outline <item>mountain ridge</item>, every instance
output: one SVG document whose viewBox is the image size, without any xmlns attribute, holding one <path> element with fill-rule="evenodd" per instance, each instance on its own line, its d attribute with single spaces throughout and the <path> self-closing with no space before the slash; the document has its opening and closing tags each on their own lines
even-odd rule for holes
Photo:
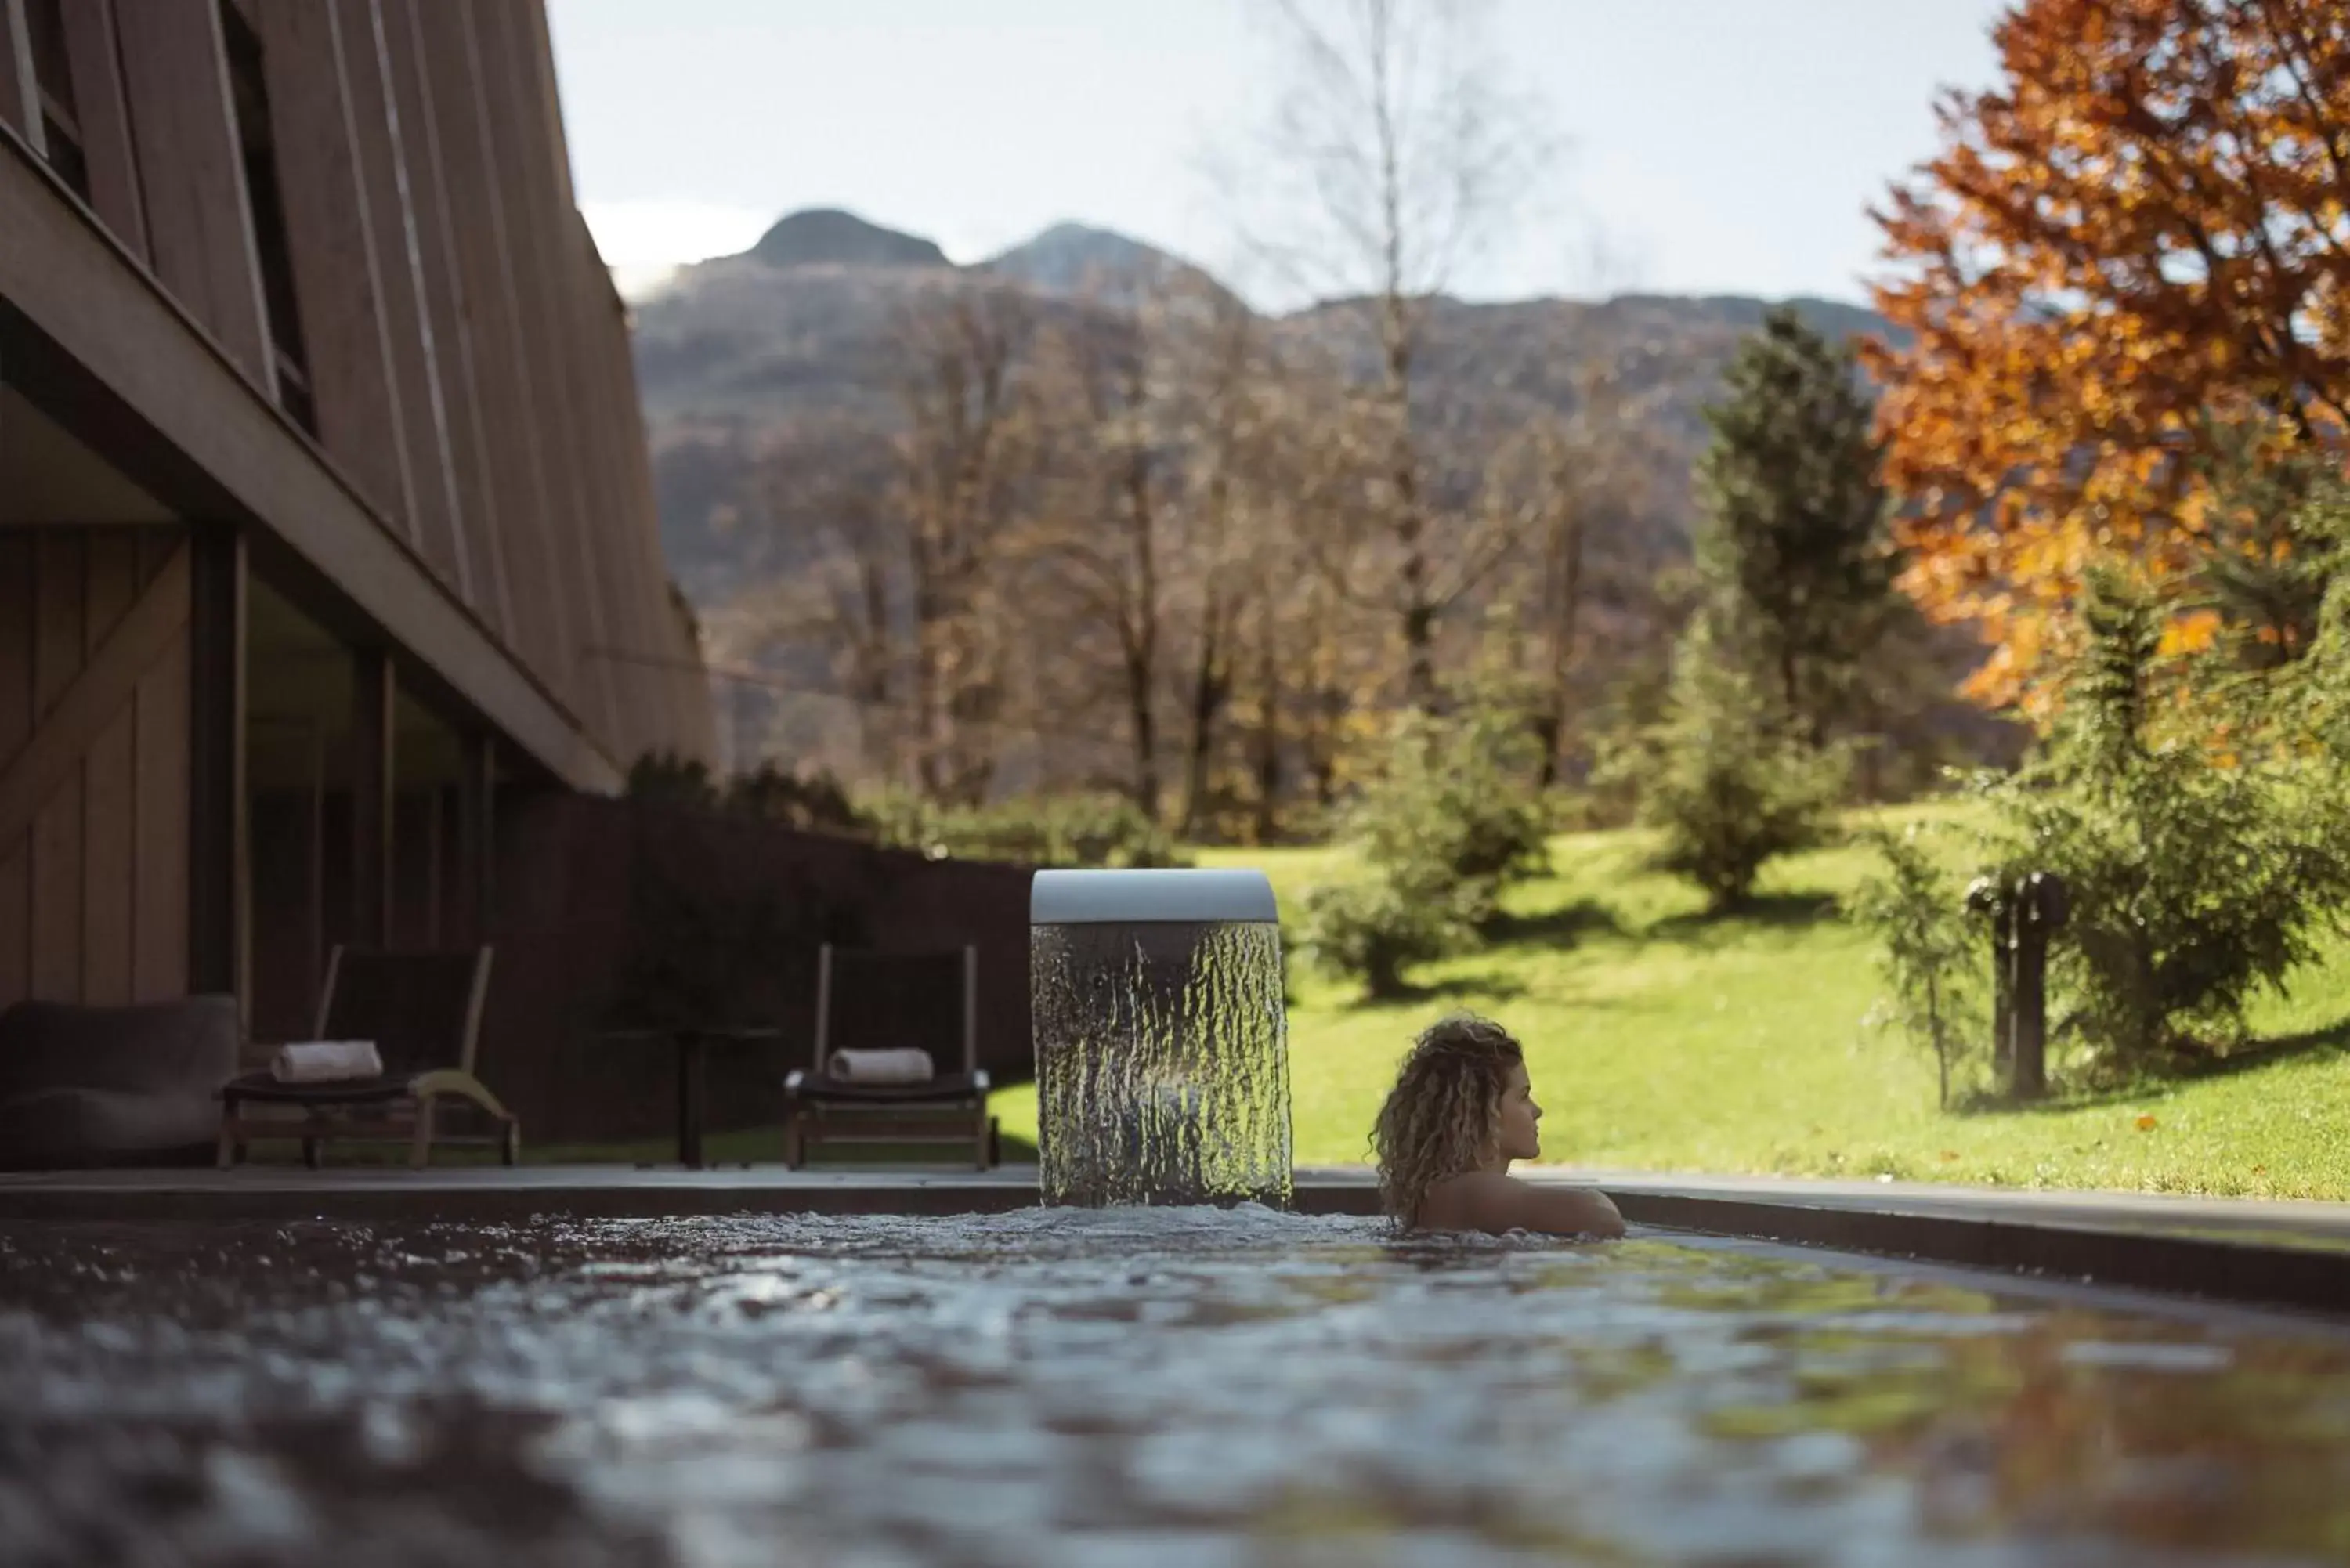
<svg viewBox="0 0 2350 1568">
<path fill-rule="evenodd" d="M 981 261 L 958 267 L 931 241 L 833 210 L 785 215 L 753 250 L 696 265 L 636 307 L 633 344 L 666 548 L 680 583 L 701 609 L 714 610 L 747 587 L 803 567 L 816 542 L 743 524 L 769 505 L 765 475 L 781 443 L 815 427 L 889 429 L 900 417 L 889 372 L 893 325 L 904 310 L 977 275 L 1001 278 L 1054 309 L 1118 301 L 1121 292 L 1180 275 L 1224 287 L 1198 265 L 1106 228 L 1063 223 Z M 1419 367 L 1439 401 L 1474 406 L 1504 419 L 1573 410 L 1587 366 L 1606 363 L 1620 393 L 1638 401 L 1659 452 L 1654 495 L 1639 522 L 1639 553 L 1662 561 L 1684 552 L 1696 518 L 1688 476 L 1708 434 L 1702 415 L 1737 345 L 1775 302 L 1756 296 L 1628 293 L 1600 300 L 1428 301 Z M 1364 300 L 1336 300 L 1259 317 L 1272 337 L 1310 346 L 1367 375 L 1376 369 L 1377 339 Z M 1830 337 L 1891 329 L 1868 308 L 1826 298 L 1786 301 Z"/>
<path fill-rule="evenodd" d="M 842 208 L 799 209 L 778 219 L 743 256 L 779 269 L 813 265 L 904 266 L 953 265 L 934 241 L 875 223 Z"/>
<path fill-rule="evenodd" d="M 846 208 L 797 208 L 777 219 L 750 248 L 678 267 L 669 286 L 703 268 L 754 260 L 777 271 L 820 265 L 847 268 L 927 268 L 961 274 L 992 274 L 1050 294 L 1072 295 L 1103 276 L 1158 283 L 1180 276 L 1205 281 L 1229 298 L 1240 296 L 1206 265 L 1114 229 L 1070 219 L 1057 220 L 1023 240 L 974 262 L 957 264 L 930 237 L 880 224 Z M 1814 294 L 1772 296 L 1716 291 L 1688 294 L 1630 290 L 1595 298 L 1549 295 L 1504 299 L 1434 296 L 1438 302 L 1467 306 L 1548 305 L 1587 307 L 1663 306 L 1705 310 L 1722 309 L 1756 321 L 1774 305 L 1791 305 L 1816 326 L 1859 322 L 1871 330 L 1887 325 L 1869 306 Z M 1358 303 L 1361 296 L 1331 296 L 1282 310 L 1253 313 L 1276 321 Z"/>
</svg>

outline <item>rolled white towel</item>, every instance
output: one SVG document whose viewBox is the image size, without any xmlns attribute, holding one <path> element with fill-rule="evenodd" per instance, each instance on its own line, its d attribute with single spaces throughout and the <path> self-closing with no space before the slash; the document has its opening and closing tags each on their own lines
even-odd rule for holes
<svg viewBox="0 0 2350 1568">
<path fill-rule="evenodd" d="M 383 1069 L 375 1042 L 369 1040 L 296 1043 L 281 1046 L 271 1059 L 270 1072 L 275 1080 L 286 1083 L 326 1083 L 381 1076 Z"/>
<path fill-rule="evenodd" d="M 836 1080 L 853 1083 L 894 1084 L 929 1082 L 934 1075 L 934 1066 L 928 1053 L 917 1048 L 867 1050 L 837 1050 L 830 1054 L 827 1066 L 827 1074 Z"/>
</svg>

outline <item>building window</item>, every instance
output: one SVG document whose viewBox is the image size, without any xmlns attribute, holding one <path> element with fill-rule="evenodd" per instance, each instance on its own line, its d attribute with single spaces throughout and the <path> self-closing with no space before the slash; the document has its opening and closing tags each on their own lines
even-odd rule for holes
<svg viewBox="0 0 2350 1568">
<path fill-rule="evenodd" d="M 62 10 L 64 0 L 28 0 L 26 10 L 38 93 L 47 160 L 57 173 L 87 202 L 90 199 L 84 141 L 72 81 Z"/>
<path fill-rule="evenodd" d="M 232 0 L 221 0 L 220 6 L 243 162 L 282 409 L 315 437 L 317 426 L 296 289 L 281 187 L 278 180 L 261 41 Z"/>
</svg>

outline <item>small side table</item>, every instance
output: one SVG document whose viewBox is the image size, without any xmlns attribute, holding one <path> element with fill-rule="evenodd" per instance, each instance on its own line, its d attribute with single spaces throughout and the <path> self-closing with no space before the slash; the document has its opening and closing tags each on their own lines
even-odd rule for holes
<svg viewBox="0 0 2350 1568">
<path fill-rule="evenodd" d="M 629 1029 L 605 1032 L 602 1037 L 612 1043 L 668 1044 L 675 1050 L 677 1068 L 678 1158 L 684 1168 L 694 1170 L 706 1168 L 702 1147 L 706 1116 L 705 1093 L 707 1052 L 710 1045 L 740 1046 L 779 1040 L 783 1033 L 778 1029 L 694 1025 L 655 1029 Z"/>
</svg>

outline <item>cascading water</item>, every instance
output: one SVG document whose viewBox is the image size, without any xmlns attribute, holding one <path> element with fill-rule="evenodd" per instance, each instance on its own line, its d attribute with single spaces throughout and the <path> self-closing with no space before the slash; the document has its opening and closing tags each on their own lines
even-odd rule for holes
<svg viewBox="0 0 2350 1568">
<path fill-rule="evenodd" d="M 1292 1198 L 1291 1133 L 1282 962 L 1277 912 L 1269 882 L 1257 871 L 1040 871 L 1032 888 L 1031 983 L 1039 1097 L 1040 1188 L 1047 1205 L 1258 1203 L 1286 1209 Z"/>
</svg>

